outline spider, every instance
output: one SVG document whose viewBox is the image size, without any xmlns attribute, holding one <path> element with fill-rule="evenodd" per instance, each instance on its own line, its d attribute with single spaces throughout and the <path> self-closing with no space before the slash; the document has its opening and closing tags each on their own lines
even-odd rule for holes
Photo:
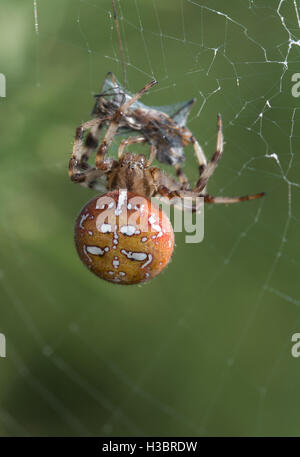
<svg viewBox="0 0 300 457">
<path fill-rule="evenodd" d="M 216 151 L 208 163 L 200 145 L 190 131 L 184 126 L 191 106 L 194 100 L 181 104 L 175 113 L 169 116 L 161 107 L 153 108 L 145 105 L 138 101 L 141 96 L 157 83 L 154 79 L 137 93 L 131 96 L 121 87 L 112 73 L 108 73 L 101 93 L 96 96 L 96 102 L 92 113 L 96 118 L 77 127 L 72 156 L 69 163 L 69 176 L 73 182 L 102 191 L 109 190 L 125 189 L 148 198 L 158 196 L 164 197 L 172 203 L 177 199 L 203 197 L 206 203 L 233 203 L 260 198 L 265 194 L 261 193 L 239 197 L 214 197 L 206 193 L 206 185 L 215 170 L 223 152 L 223 137 L 221 116 L 217 115 L 217 140 Z M 180 165 L 184 158 L 183 149 L 189 142 L 193 144 L 199 167 L 199 178 L 192 189 Z M 118 160 L 106 156 L 115 134 L 127 131 L 136 131 L 141 132 L 142 136 L 129 137 L 121 141 L 118 151 Z M 133 143 L 150 143 L 150 153 L 148 161 L 145 155 L 125 152 L 125 148 Z M 158 168 L 151 165 L 155 158 L 162 162 L 175 166 L 178 180 L 168 175 Z M 88 163 L 88 159 L 96 148 L 96 167 L 91 167 Z M 104 125 L 108 127 L 103 140 L 98 147 L 101 129 Z M 89 132 L 84 140 L 84 133 L 87 129 Z"/>
<path fill-rule="evenodd" d="M 174 235 L 171 223 L 162 210 L 152 205 L 151 197 L 163 197 L 171 204 L 177 206 L 178 201 L 184 202 L 180 209 L 199 210 L 197 197 L 202 197 L 206 203 L 233 203 L 262 197 L 265 193 L 261 193 L 239 197 L 214 197 L 206 193 L 206 185 L 215 170 L 223 152 L 223 137 L 221 115 L 217 116 L 217 140 L 216 151 L 208 163 L 199 144 L 188 129 L 184 126 L 192 101 L 182 104 L 171 117 L 160 108 L 151 108 L 137 101 L 156 81 L 151 82 L 135 95 L 129 96 L 118 84 L 113 75 L 109 74 L 104 84 L 113 83 L 112 92 L 106 91 L 97 96 L 93 114 L 97 117 L 77 127 L 72 156 L 69 163 L 69 174 L 72 181 L 107 193 L 88 202 L 79 214 L 75 226 L 75 242 L 78 253 L 84 264 L 96 275 L 108 281 L 120 284 L 139 284 L 156 276 L 169 264 L 174 248 Z M 199 165 L 199 177 L 194 187 L 191 187 L 180 166 L 180 162 L 184 159 L 183 147 L 190 142 L 193 144 Z M 106 155 L 115 134 L 134 130 L 142 132 L 143 136 L 129 137 L 121 141 L 118 150 L 118 161 Z M 177 180 L 151 164 L 156 157 L 161 161 L 175 166 L 177 173 Z M 150 143 L 149 159 L 143 154 L 134 154 L 125 150 L 132 143 Z M 143 231 L 134 223 L 123 222 L 123 214 L 130 215 L 131 220 L 144 220 Z M 88 163 L 89 156 L 97 147 L 96 167 L 91 167 Z M 127 194 L 133 199 L 143 197 L 143 204 L 137 205 L 127 201 Z M 108 127 L 103 140 L 98 147 L 100 131 L 103 126 Z M 103 215 L 108 218 L 104 223 Z M 89 131 L 84 140 L 84 133 Z M 109 198 L 109 203 L 102 203 Z M 109 221 L 114 216 L 113 224 Z"/>
</svg>

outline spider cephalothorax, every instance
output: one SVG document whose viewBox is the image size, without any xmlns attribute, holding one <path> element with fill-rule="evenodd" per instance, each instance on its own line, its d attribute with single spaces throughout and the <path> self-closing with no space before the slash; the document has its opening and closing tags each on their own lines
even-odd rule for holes
<svg viewBox="0 0 300 457">
<path fill-rule="evenodd" d="M 133 154 L 127 152 L 122 155 L 119 161 L 115 161 L 112 165 L 110 170 L 107 173 L 107 186 L 108 190 L 125 189 L 135 193 L 149 198 L 157 191 L 157 177 L 160 176 L 161 172 L 158 168 L 150 167 L 145 155 L 141 154 Z"/>
</svg>

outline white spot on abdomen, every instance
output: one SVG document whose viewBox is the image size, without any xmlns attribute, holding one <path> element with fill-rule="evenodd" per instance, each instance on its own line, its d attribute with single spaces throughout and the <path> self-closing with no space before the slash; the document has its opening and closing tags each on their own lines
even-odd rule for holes
<svg viewBox="0 0 300 457">
<path fill-rule="evenodd" d="M 124 249 L 122 249 L 121 252 L 122 253 L 129 259 L 140 261 L 142 261 L 146 259 L 148 254 L 140 252 L 135 252 L 127 251 Z"/>
<path fill-rule="evenodd" d="M 158 232 L 161 232 L 161 227 L 157 224 L 155 224 L 156 221 L 154 216 L 152 214 L 148 219 L 152 229 Z"/>
<path fill-rule="evenodd" d="M 84 228 L 83 225 L 82 225 L 85 220 L 89 217 L 89 213 L 88 213 L 84 215 L 82 215 L 79 226 L 83 229 Z"/>
<path fill-rule="evenodd" d="M 95 246 L 87 246 L 86 249 L 90 254 L 97 255 L 104 255 L 105 251 L 106 253 L 108 249 L 107 248 L 103 249 L 99 247 Z"/>
<path fill-rule="evenodd" d="M 141 268 L 144 268 L 151 263 L 152 259 L 153 258 L 151 254 L 148 254 L 147 258 L 148 257 L 147 263 L 146 261 L 145 264 L 142 265 Z"/>
<path fill-rule="evenodd" d="M 109 224 L 102 224 L 100 229 L 102 233 L 111 233 L 112 229 L 111 225 Z"/>
<path fill-rule="evenodd" d="M 120 227 L 120 232 L 125 235 L 130 236 L 134 235 L 136 231 L 136 227 L 132 225 L 125 225 Z"/>
<path fill-rule="evenodd" d="M 114 259 L 112 263 L 114 268 L 118 268 L 120 264 L 120 262 L 118 258 L 119 257 L 114 257 Z"/>
</svg>

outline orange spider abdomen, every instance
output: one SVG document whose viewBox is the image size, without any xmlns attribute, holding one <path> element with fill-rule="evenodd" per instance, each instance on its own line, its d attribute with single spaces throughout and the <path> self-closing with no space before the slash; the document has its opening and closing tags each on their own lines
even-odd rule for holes
<svg viewBox="0 0 300 457">
<path fill-rule="evenodd" d="M 166 267 L 170 260 L 174 249 L 174 232 L 170 221 L 163 211 L 152 203 L 150 199 L 132 193 L 121 189 L 94 198 L 86 204 L 78 216 L 75 226 L 75 242 L 78 253 L 84 264 L 95 274 L 103 279 L 115 283 L 128 285 L 142 283 L 156 276 Z"/>
</svg>

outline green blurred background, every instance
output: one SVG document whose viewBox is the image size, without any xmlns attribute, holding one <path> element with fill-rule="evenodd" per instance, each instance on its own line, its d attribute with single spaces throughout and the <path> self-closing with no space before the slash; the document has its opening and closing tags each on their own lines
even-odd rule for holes
<svg viewBox="0 0 300 457">
<path fill-rule="evenodd" d="M 95 193 L 70 183 L 67 170 L 75 129 L 83 121 L 88 121 L 94 98 L 108 70 L 123 78 L 110 0 L 37 0 L 39 32 L 35 30 L 33 0 L 2 0 L 0 19 L 0 70 L 7 78 L 7 97 L 0 99 L 1 133 L 0 192 L 0 330 L 7 339 L 7 357 L 0 359 L 0 435 L 124 435 L 202 435 L 300 435 L 300 360 L 291 357 L 291 335 L 300 330 L 300 306 L 299 272 L 300 258 L 299 99 L 291 97 L 291 75 L 300 71 L 299 30 L 297 2 L 272 0 L 163 0 L 121 0 L 117 2 L 126 57 L 129 91 L 136 92 L 154 76 L 160 84 L 142 99 L 147 104 L 167 104 L 198 97 L 188 125 L 210 156 L 214 152 L 216 136 L 216 112 L 222 112 L 226 145 L 223 159 L 208 187 L 212 195 L 238 195 L 267 191 L 266 199 L 230 206 L 210 206 L 205 209 L 205 240 L 199 244 L 185 244 L 185 233 L 177 233 L 172 264 L 157 279 L 143 286 L 124 287 L 105 283 L 91 274 L 80 262 L 73 245 L 73 225 L 79 210 Z M 198 169 L 191 149 L 187 149 L 186 173 L 195 181 Z M 111 153 L 115 155 L 120 137 L 114 142 Z M 143 145 L 135 150 L 146 151 Z"/>
</svg>

